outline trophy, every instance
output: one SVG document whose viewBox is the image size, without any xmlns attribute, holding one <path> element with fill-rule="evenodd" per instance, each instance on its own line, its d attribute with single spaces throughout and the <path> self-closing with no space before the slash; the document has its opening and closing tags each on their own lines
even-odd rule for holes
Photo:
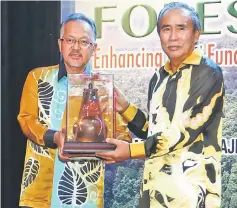
<svg viewBox="0 0 237 208">
<path fill-rule="evenodd" d="M 82 102 L 77 122 L 73 125 L 73 136 L 75 141 L 80 142 L 102 142 L 105 140 L 107 133 L 106 128 L 107 128 L 104 121 L 102 117 L 102 114 L 100 110 L 98 93 L 98 89 L 94 88 L 93 87 L 92 83 L 88 84 L 88 89 L 85 88 L 83 94 Z"/>
<path fill-rule="evenodd" d="M 105 138 L 114 138 L 115 132 L 115 117 L 114 106 L 113 79 L 113 75 L 109 74 L 76 74 L 68 73 L 68 82 L 66 116 L 66 125 L 67 135 L 63 150 L 63 153 L 69 154 L 71 160 L 76 160 L 85 159 L 92 160 L 97 159 L 94 154 L 97 152 L 111 151 L 115 149 L 115 146 L 105 142 Z"/>
</svg>

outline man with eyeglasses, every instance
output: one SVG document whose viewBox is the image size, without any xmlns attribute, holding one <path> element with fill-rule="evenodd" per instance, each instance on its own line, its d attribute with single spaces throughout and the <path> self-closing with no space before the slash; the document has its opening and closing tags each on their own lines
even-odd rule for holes
<svg viewBox="0 0 237 208">
<path fill-rule="evenodd" d="M 20 202 L 20 207 L 43 208 L 75 207 L 92 208 L 103 207 L 104 175 L 104 167 L 102 161 L 73 162 L 68 162 L 68 156 L 62 154 L 65 136 L 65 116 L 67 81 L 67 73 L 90 73 L 90 67 L 89 62 L 97 47 L 96 40 L 96 28 L 94 22 L 89 18 L 82 14 L 72 14 L 62 23 L 58 45 L 62 56 L 62 60 L 59 65 L 37 68 L 31 71 L 28 75 L 23 89 L 18 120 L 21 126 L 23 132 L 28 138 L 21 189 Z M 116 122 L 116 137 L 127 141 L 131 140 L 126 126 L 118 114 Z"/>
</svg>

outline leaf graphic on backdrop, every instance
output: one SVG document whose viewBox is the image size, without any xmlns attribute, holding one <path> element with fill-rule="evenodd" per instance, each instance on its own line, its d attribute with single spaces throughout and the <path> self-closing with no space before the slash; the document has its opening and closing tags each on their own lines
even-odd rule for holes
<svg viewBox="0 0 237 208">
<path fill-rule="evenodd" d="M 49 152 L 47 147 L 37 145 L 37 144 L 31 141 L 30 140 L 30 145 L 35 153 L 36 153 L 43 156 L 50 158 L 52 160 L 53 160 Z"/>
<path fill-rule="evenodd" d="M 80 176 L 74 165 L 70 165 L 70 162 L 67 162 L 63 173 L 60 179 L 58 186 L 58 196 L 60 200 L 63 204 L 71 205 L 75 206 L 76 205 L 81 205 L 85 203 L 88 195 L 86 186 L 84 182 Z"/>
<path fill-rule="evenodd" d="M 25 167 L 25 170 L 23 174 L 24 175 L 23 182 L 22 192 L 30 185 L 31 185 L 36 178 L 39 172 L 40 166 L 39 161 L 31 157 L 27 160 Z"/>
<path fill-rule="evenodd" d="M 87 164 L 80 168 L 80 170 L 86 180 L 87 181 L 91 183 L 97 183 L 99 178 L 100 178 L 102 167 L 103 163 L 100 161 L 88 161 Z"/>
<path fill-rule="evenodd" d="M 53 88 L 53 86 L 48 82 L 44 81 L 41 79 L 39 79 L 38 82 L 38 94 L 39 100 L 38 104 L 39 108 L 39 121 L 41 124 L 45 124 L 45 125 L 49 126 L 50 119 L 49 116 L 50 112 L 50 108 L 54 91 Z"/>
</svg>

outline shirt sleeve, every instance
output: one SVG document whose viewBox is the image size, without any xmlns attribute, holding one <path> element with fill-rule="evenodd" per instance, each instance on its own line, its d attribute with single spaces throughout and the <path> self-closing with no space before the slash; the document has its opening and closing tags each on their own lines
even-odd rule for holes
<svg viewBox="0 0 237 208">
<path fill-rule="evenodd" d="M 130 104 L 127 110 L 123 113 L 122 114 L 124 120 L 128 123 L 128 127 L 130 131 L 134 133 L 137 137 L 141 139 L 145 139 L 147 138 L 148 124 L 148 120 L 146 114 L 132 104 Z"/>
<path fill-rule="evenodd" d="M 130 131 L 134 133 L 138 138 L 145 140 L 147 139 L 149 122 L 149 115 L 148 115 L 139 109 L 134 105 L 130 104 L 126 111 L 122 114 L 123 119 L 128 123 L 128 127 Z M 132 143 L 130 144 L 130 148 L 131 158 L 137 159 L 141 159 L 146 157 L 144 142 L 140 142 L 142 143 Z M 151 79 L 149 83 L 148 94 L 148 98 L 147 107 L 149 113 L 150 107 L 150 102 L 154 88 L 157 82 L 157 77 L 156 72 Z"/>
<path fill-rule="evenodd" d="M 127 110 L 122 114 L 123 118 L 128 124 L 129 130 L 133 132 L 136 136 L 142 139 L 146 139 L 147 138 L 148 126 L 148 121 L 146 115 L 141 110 L 137 108 L 132 104 L 130 104 Z M 131 158 L 136 159 L 142 158 L 146 157 L 145 150 L 144 142 L 141 142 L 137 143 L 132 143 L 130 144 L 130 148 Z"/>
<path fill-rule="evenodd" d="M 205 82 L 199 80 L 200 83 L 197 85 L 184 105 L 183 114 L 179 121 L 173 123 L 166 129 L 162 132 L 158 132 L 152 136 L 148 137 L 146 141 L 142 143 L 138 143 L 130 144 L 131 157 L 134 158 L 149 157 L 153 154 L 160 156 L 181 148 L 190 144 L 195 141 L 195 140 L 201 133 L 205 131 L 206 127 L 210 124 L 217 114 L 221 116 L 222 115 L 222 111 L 224 99 L 224 90 L 223 77 L 221 72 L 217 71 L 206 78 Z M 137 121 L 133 119 L 129 121 L 132 123 Z M 137 114 L 133 117 L 136 118 Z"/>
<path fill-rule="evenodd" d="M 116 113 L 116 126 L 115 135 L 116 139 L 117 139 L 129 142 L 129 144 L 132 140 L 129 130 L 126 123 L 123 120 L 123 119 L 120 114 Z"/>
<path fill-rule="evenodd" d="M 52 148 L 56 148 L 55 144 L 53 142 L 53 136 L 55 132 L 53 130 L 49 130 L 47 126 L 40 123 L 39 119 L 38 118 L 38 89 L 37 80 L 34 75 L 32 70 L 28 75 L 25 82 L 22 93 L 22 95 L 20 103 L 20 110 L 17 118 L 20 124 L 22 130 L 25 136 L 37 144 L 47 146 Z"/>
</svg>

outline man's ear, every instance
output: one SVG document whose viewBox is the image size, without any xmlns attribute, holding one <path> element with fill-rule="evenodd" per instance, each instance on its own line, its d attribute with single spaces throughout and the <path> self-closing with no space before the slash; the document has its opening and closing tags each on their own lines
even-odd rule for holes
<svg viewBox="0 0 237 208">
<path fill-rule="evenodd" d="M 195 43 L 198 42 L 200 36 L 200 32 L 201 31 L 197 30 L 195 32 Z"/>
<path fill-rule="evenodd" d="M 60 53 L 61 53 L 61 46 L 62 42 L 59 38 L 58 41 L 58 45 Z"/>
<path fill-rule="evenodd" d="M 92 57 L 95 53 L 97 48 L 97 44 L 96 42 L 93 46 L 93 50 Z"/>
</svg>

